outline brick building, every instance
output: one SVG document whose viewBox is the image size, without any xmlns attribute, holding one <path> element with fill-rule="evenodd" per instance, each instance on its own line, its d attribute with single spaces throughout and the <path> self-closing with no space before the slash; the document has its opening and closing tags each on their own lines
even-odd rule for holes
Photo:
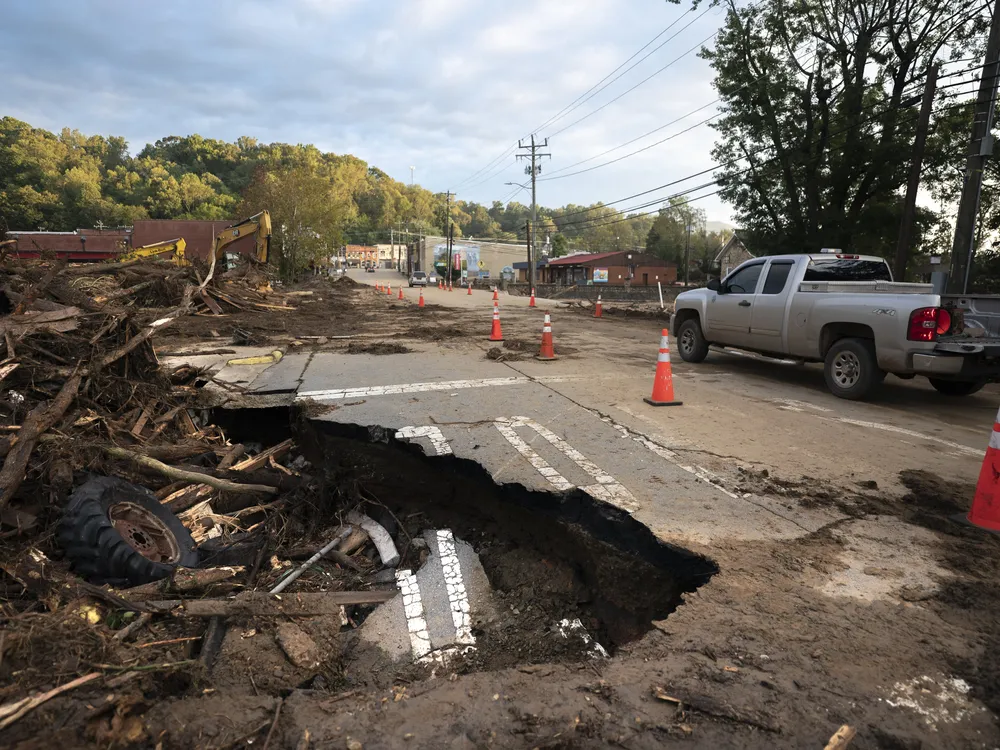
<svg viewBox="0 0 1000 750">
<path fill-rule="evenodd" d="M 377 246 L 354 245 L 346 245 L 344 249 L 344 255 L 346 263 L 349 267 L 359 267 L 364 266 L 370 263 L 377 266 L 379 263 L 379 250 Z"/>
<path fill-rule="evenodd" d="M 674 283 L 677 279 L 677 269 L 676 265 L 649 254 L 637 251 L 628 250 L 622 251 L 591 254 L 581 254 L 552 259 L 540 273 L 541 283 L 572 285 L 613 285 L 654 286 L 658 283 Z"/>
</svg>

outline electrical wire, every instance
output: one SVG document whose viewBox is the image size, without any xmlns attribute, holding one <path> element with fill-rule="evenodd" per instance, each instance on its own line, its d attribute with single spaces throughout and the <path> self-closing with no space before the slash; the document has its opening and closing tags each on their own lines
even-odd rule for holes
<svg viewBox="0 0 1000 750">
<path fill-rule="evenodd" d="M 714 6 L 710 4 L 705 10 L 647 54 L 605 84 L 606 77 L 597 85 L 580 97 L 573 104 L 562 111 L 555 117 L 551 118 L 532 132 L 539 132 L 544 128 L 553 125 L 619 80 L 636 67 L 677 37 L 712 10 Z M 667 30 L 693 11 L 693 7 L 669 26 Z"/>
<path fill-rule="evenodd" d="M 638 88 L 676 63 L 703 45 L 718 34 L 718 29 L 704 39 L 638 83 L 584 116 L 554 132 L 549 134 L 548 137 L 554 137 L 566 131 L 596 114 Z"/>
</svg>

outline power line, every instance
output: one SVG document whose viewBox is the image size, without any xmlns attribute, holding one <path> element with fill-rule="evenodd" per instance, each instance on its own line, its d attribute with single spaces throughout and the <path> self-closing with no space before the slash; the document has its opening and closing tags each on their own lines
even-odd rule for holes
<svg viewBox="0 0 1000 750">
<path fill-rule="evenodd" d="M 653 40 L 618 67 L 572 103 L 533 131 L 537 132 L 553 124 L 584 104 L 620 79 L 682 33 L 684 31 L 699 20 L 711 10 L 713 6 L 709 5 L 704 11 L 679 30 L 633 64 L 609 81 L 607 80 L 630 61 L 657 38 L 670 29 L 686 16 L 693 12 L 693 7 L 673 22 Z"/>
<path fill-rule="evenodd" d="M 705 11 L 675 34 L 656 47 L 619 75 L 608 81 L 613 76 L 694 10 L 691 8 L 672 22 L 648 42 L 612 71 L 573 101 L 522 138 L 526 138 L 555 123 L 615 82 L 668 43 L 687 28 L 707 13 L 710 8 Z M 495 165 L 515 152 L 517 147 L 516 142 L 500 155 L 459 183 L 456 187 L 462 186 L 484 172 L 490 171 Z M 492 178 L 490 175 L 469 188 L 475 187 Z"/>
<path fill-rule="evenodd" d="M 716 165 L 712 167 L 629 197 L 604 204 L 599 204 L 584 210 L 561 215 L 552 219 L 558 221 L 567 216 L 571 216 L 589 212 L 597 209 L 657 191 L 661 189 L 682 183 L 694 178 L 754 156 L 775 146 L 763 146 L 750 153 Z M 662 204 L 672 198 L 718 183 L 717 179 L 708 183 L 671 195 L 652 200 L 645 204 L 630 207 L 618 211 L 619 218 L 609 220 L 605 217 L 599 217 L 592 219 L 582 219 L 578 221 L 564 224 L 560 229 L 570 226 L 579 227 L 583 229 L 591 229 L 628 219 L 627 214 L 623 219 L 621 215 L 626 212 L 632 211 L 658 203 Z M 737 175 L 742 174 L 765 165 L 791 153 L 801 153 L 802 148 L 800 146 L 790 149 L 786 149 L 763 161 L 740 170 Z M 868 123 L 889 111 L 890 107 L 884 107 L 856 125 L 860 126 Z M 828 134 L 826 138 L 830 138 L 848 131 L 855 125 Z M 898 124 L 902 124 L 916 119 L 916 114 L 903 120 Z M 952 107 L 947 106 L 933 110 L 935 113 Z M 658 211 L 658 209 L 638 216 L 649 215 Z M 726 179 L 732 179 L 732 174 Z"/>
<path fill-rule="evenodd" d="M 638 83 L 594 110 L 557 131 L 550 134 L 549 137 L 554 137 L 562 133 L 596 114 L 641 86 L 670 67 L 675 63 L 682 59 L 717 35 L 717 30 L 695 45 Z"/>
</svg>

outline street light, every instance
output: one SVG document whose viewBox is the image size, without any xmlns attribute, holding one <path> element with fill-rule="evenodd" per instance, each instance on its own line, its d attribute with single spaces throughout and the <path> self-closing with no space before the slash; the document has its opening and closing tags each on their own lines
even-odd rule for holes
<svg viewBox="0 0 1000 750">
<path fill-rule="evenodd" d="M 410 185 L 413 186 L 414 182 L 414 174 L 415 166 L 411 166 L 409 167 L 411 174 L 411 180 Z"/>
</svg>

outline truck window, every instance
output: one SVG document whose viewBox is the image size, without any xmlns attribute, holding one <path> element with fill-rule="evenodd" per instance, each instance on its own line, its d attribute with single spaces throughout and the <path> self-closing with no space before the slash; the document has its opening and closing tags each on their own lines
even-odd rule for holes
<svg viewBox="0 0 1000 750">
<path fill-rule="evenodd" d="M 827 259 L 811 260 L 805 272 L 803 281 L 893 281 L 887 264 L 883 261 L 844 259 L 833 258 Z"/>
<path fill-rule="evenodd" d="M 765 281 L 763 289 L 761 293 L 765 295 L 776 295 L 781 293 L 785 287 L 793 265 L 793 261 L 774 261 L 770 266 Z"/>
<path fill-rule="evenodd" d="M 758 263 L 753 265 L 744 267 L 737 271 L 726 280 L 726 289 L 728 293 L 745 294 L 754 294 L 758 281 L 763 268 L 763 263 Z"/>
</svg>

